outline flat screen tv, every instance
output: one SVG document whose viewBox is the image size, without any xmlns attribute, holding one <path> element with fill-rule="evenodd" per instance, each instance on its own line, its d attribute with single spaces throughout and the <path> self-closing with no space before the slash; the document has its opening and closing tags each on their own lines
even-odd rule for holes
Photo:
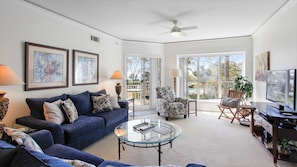
<svg viewBox="0 0 297 167">
<path fill-rule="evenodd" d="M 267 72 L 266 89 L 266 99 L 274 103 L 276 107 L 280 110 L 295 110 L 296 104 L 296 69 L 291 69 L 289 70 L 272 70 Z"/>
<path fill-rule="evenodd" d="M 293 110 L 296 110 L 296 69 L 292 69 L 288 70 L 289 75 L 288 78 L 289 76 L 288 80 L 289 78 L 288 85 L 288 92 L 287 107 L 288 107 Z"/>
</svg>

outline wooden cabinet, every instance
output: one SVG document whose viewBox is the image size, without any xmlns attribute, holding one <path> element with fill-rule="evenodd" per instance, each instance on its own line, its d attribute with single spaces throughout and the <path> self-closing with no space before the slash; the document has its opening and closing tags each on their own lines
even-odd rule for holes
<svg viewBox="0 0 297 167">
<path fill-rule="evenodd" d="M 276 109 L 269 105 L 269 103 L 259 102 L 253 102 L 253 106 L 256 107 L 252 110 L 251 129 L 251 133 L 259 138 L 264 144 L 273 154 L 273 160 L 276 165 L 278 159 L 280 159 L 291 160 L 287 158 L 289 157 L 281 157 L 279 153 L 278 152 L 278 142 L 280 139 L 284 139 L 297 141 L 297 129 L 296 127 L 288 128 L 284 128 L 280 125 L 280 121 L 285 120 L 297 120 L 297 116 L 296 115 L 288 116 L 280 114 L 280 112 Z"/>
</svg>

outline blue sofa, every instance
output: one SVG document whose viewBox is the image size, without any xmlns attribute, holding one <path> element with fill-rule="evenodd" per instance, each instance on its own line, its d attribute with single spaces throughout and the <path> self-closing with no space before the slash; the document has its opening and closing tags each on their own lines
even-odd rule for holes
<svg viewBox="0 0 297 167">
<path fill-rule="evenodd" d="M 104 167 L 109 165 L 114 166 L 129 166 L 129 165 L 113 161 L 107 161 L 101 158 L 79 150 L 71 147 L 60 144 L 54 144 L 53 138 L 51 134 L 48 130 L 42 130 L 29 134 L 41 148 L 44 153 L 34 151 L 24 146 L 15 146 L 16 143 L 12 142 L 10 137 L 7 136 L 0 140 L 0 162 L 1 162 L 0 166 L 8 166 L 37 167 L 49 166 L 54 167 L 72 167 L 70 165 L 60 159 L 80 160 L 94 165 L 98 167 Z"/>
<path fill-rule="evenodd" d="M 96 96 L 106 94 L 106 90 L 101 90 L 97 92 L 92 92 L 86 91 L 79 94 L 62 94 L 62 95 L 49 98 L 27 98 L 26 102 L 29 107 L 30 111 L 30 116 L 21 117 L 16 119 L 16 123 L 30 127 L 38 130 L 45 129 L 50 131 L 53 135 L 54 143 L 62 144 L 73 147 L 78 149 L 82 149 L 97 141 L 113 131 L 115 127 L 119 124 L 128 120 L 128 103 L 120 100 L 119 104 L 121 108 L 117 108 L 110 111 L 103 111 L 95 113 L 92 113 L 93 107 L 91 96 Z M 65 122 L 60 125 L 55 123 L 46 121 L 44 116 L 43 109 L 43 102 L 53 102 L 59 99 L 65 100 L 69 97 L 74 104 L 78 112 L 78 118 L 73 123 L 69 123 Z"/>
</svg>

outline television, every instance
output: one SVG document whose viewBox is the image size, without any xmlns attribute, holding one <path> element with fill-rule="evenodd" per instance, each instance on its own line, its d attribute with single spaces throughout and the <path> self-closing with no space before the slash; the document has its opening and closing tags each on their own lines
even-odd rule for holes
<svg viewBox="0 0 297 167">
<path fill-rule="evenodd" d="M 296 108 L 296 69 L 290 69 L 288 70 L 273 70 L 267 71 L 266 80 L 266 99 L 272 102 L 273 102 L 274 106 L 275 107 L 280 110 L 295 110 Z"/>
</svg>

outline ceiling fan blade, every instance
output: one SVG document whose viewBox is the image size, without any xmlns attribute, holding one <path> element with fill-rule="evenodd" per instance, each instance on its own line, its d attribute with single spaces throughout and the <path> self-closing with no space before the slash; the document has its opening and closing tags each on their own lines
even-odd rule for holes
<svg viewBox="0 0 297 167">
<path fill-rule="evenodd" d="M 183 31 L 185 30 L 189 30 L 198 29 L 198 27 L 196 26 L 192 26 L 188 27 L 184 27 L 179 29 Z"/>
<path fill-rule="evenodd" d="M 187 36 L 187 33 L 186 33 L 182 31 L 181 34 L 183 36 Z"/>
<path fill-rule="evenodd" d="M 168 31 L 166 32 L 164 32 L 157 35 L 161 36 L 160 35 L 170 34 L 170 32 Z"/>
</svg>

